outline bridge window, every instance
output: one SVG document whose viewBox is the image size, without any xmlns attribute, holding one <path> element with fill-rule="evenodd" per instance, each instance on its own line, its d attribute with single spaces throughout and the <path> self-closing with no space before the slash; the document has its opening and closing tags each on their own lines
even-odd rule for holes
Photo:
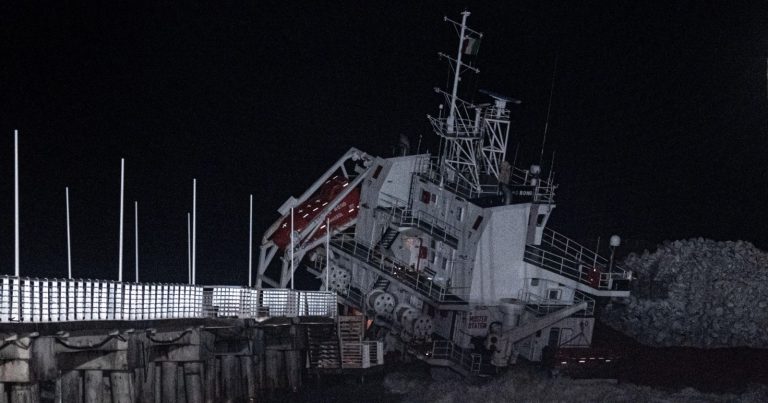
<svg viewBox="0 0 768 403">
<path fill-rule="evenodd" d="M 474 229 L 472 230 L 477 230 L 480 226 L 482 222 L 483 218 L 482 216 L 478 216 L 475 221 L 472 228 Z"/>
<path fill-rule="evenodd" d="M 546 217 L 546 214 L 539 214 L 537 217 L 537 226 L 542 226 Z"/>
<path fill-rule="evenodd" d="M 531 278 L 530 283 L 531 286 L 538 286 L 539 284 L 539 279 L 537 278 Z"/>
<path fill-rule="evenodd" d="M 551 300 L 559 300 L 561 297 L 561 290 L 559 289 L 549 289 L 547 292 L 547 298 Z"/>
<path fill-rule="evenodd" d="M 421 197 L 421 201 L 425 204 L 429 204 L 431 199 L 431 193 L 423 189 Z"/>
<path fill-rule="evenodd" d="M 456 216 L 458 221 L 462 221 L 464 213 L 464 211 L 463 207 L 457 207 L 457 212 Z"/>
</svg>

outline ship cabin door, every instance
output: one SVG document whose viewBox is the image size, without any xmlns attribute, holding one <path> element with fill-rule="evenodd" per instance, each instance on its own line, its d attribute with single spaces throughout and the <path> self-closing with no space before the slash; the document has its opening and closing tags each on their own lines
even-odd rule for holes
<svg viewBox="0 0 768 403">
<path fill-rule="evenodd" d="M 551 348 L 555 349 L 559 346 L 560 336 L 560 328 L 558 327 L 553 327 L 551 328 L 550 328 L 547 346 Z"/>
</svg>

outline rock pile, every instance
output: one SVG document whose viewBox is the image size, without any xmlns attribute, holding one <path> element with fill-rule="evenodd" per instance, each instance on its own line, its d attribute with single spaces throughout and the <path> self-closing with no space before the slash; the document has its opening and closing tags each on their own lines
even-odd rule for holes
<svg viewBox="0 0 768 403">
<path fill-rule="evenodd" d="M 605 323 L 645 344 L 655 346 L 683 346 L 707 348 L 745 346 L 750 347 L 768 347 L 768 253 L 761 251 L 748 242 L 718 242 L 700 238 L 663 243 L 653 254 L 646 251 L 641 255 L 632 254 L 624 260 L 622 267 L 633 272 L 637 278 L 633 282 L 631 296 L 627 304 L 609 304 L 601 315 Z"/>
</svg>

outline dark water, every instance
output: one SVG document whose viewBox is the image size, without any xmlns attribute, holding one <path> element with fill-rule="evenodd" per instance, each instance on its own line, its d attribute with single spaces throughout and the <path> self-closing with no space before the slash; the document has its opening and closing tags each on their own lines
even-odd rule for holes
<svg viewBox="0 0 768 403">
<path fill-rule="evenodd" d="M 705 349 L 682 347 L 651 347 L 643 346 L 627 336 L 598 323 L 596 323 L 594 346 L 607 345 L 618 346 L 624 355 L 613 376 L 623 382 L 657 387 L 677 389 L 685 387 L 692 387 L 700 391 L 720 393 L 742 391 L 747 385 L 757 383 L 768 384 L 768 349 L 744 348 L 727 348 Z"/>
</svg>

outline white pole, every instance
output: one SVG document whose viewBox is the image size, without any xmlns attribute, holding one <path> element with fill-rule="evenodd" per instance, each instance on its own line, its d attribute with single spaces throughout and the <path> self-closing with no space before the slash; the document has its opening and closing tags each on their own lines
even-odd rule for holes
<svg viewBox="0 0 768 403">
<path fill-rule="evenodd" d="M 192 271 L 191 266 L 191 259 L 192 254 L 191 249 L 191 223 L 190 214 L 188 211 L 187 215 L 187 219 L 188 229 L 187 233 L 188 237 L 187 242 L 188 249 L 187 247 L 188 267 L 188 284 L 191 284 L 191 275 Z"/>
<path fill-rule="evenodd" d="M 122 283 L 123 273 L 123 246 L 124 204 L 124 158 L 121 158 L 121 166 L 120 189 L 120 213 L 119 236 L 119 274 L 118 281 Z"/>
<path fill-rule="evenodd" d="M 196 277 L 196 177 L 193 181 L 193 200 L 192 223 L 192 262 L 191 269 L 192 267 L 191 279 L 191 283 L 195 285 Z"/>
<path fill-rule="evenodd" d="M 291 211 L 290 243 L 291 251 L 290 256 L 291 260 L 290 264 L 291 276 L 290 278 L 291 282 L 291 289 L 295 288 L 294 287 L 294 209 L 292 206 Z"/>
<path fill-rule="evenodd" d="M 72 280 L 71 248 L 70 225 L 69 199 L 68 187 L 65 188 L 66 200 L 66 210 L 67 232 L 67 246 L 68 268 L 68 278 Z"/>
<path fill-rule="evenodd" d="M 138 202 L 136 201 L 134 202 L 135 212 L 134 211 L 135 219 L 135 275 L 135 282 L 138 283 L 139 281 L 139 255 L 138 244 L 139 240 L 138 235 Z"/>
<path fill-rule="evenodd" d="M 20 273 L 19 256 L 19 179 L 18 154 L 18 130 L 14 130 L 14 187 L 15 195 L 14 197 L 15 201 L 15 221 L 14 228 L 15 244 L 14 248 L 15 256 L 15 276 L 19 277 Z"/>
<path fill-rule="evenodd" d="M 252 283 L 252 252 L 253 240 L 252 242 L 253 234 L 253 195 L 251 194 L 249 198 L 249 249 L 248 247 L 249 252 L 248 259 L 248 287 L 251 287 Z"/>
<path fill-rule="evenodd" d="M 326 227 L 326 274 L 325 279 L 326 291 L 329 291 L 330 263 L 330 259 L 331 255 L 330 248 L 330 220 L 331 219 L 327 218 Z"/>
</svg>

